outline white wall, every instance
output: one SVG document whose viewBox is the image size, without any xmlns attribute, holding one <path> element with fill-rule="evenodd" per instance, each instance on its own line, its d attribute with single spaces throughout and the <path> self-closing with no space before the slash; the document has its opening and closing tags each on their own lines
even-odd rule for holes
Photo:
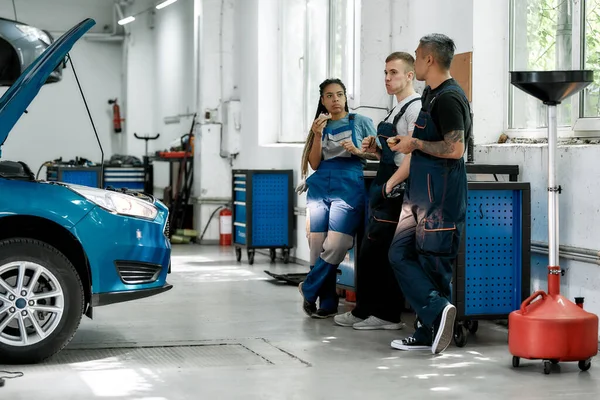
<svg viewBox="0 0 600 400">
<path fill-rule="evenodd" d="M 63 73 L 63 78 L 61 82 L 44 86 L 29 108 L 29 114 L 23 115 L 11 133 L 3 147 L 3 158 L 24 161 L 35 171 L 45 161 L 61 157 L 68 160 L 78 156 L 100 162 L 100 152 L 80 94 L 75 81 L 70 65 Z M 71 53 L 81 84 L 107 157 L 112 154 L 114 134 L 111 129 L 112 111 L 107 102 L 110 98 L 121 97 L 121 42 L 100 42 L 81 39 L 74 47 Z M 88 16 L 98 21 L 92 32 L 98 33 L 111 30 L 113 22 L 113 9 L 112 2 L 77 1 L 71 0 L 59 0 L 54 2 L 52 7 L 47 7 L 47 2 L 39 0 L 33 1 L 16 1 L 18 20 L 51 32 L 56 37 Z M 12 4 L 3 1 L 0 5 L 0 16 L 14 20 Z M 40 177 L 46 178 L 43 170 Z M 2 94 L 7 88 L 2 88 Z"/>
<path fill-rule="evenodd" d="M 557 181 L 563 190 L 559 197 L 559 244 L 564 245 L 592 249 L 599 249 L 597 227 L 600 222 L 600 207 L 597 200 L 600 190 L 600 173 L 591 169 L 600 157 L 600 147 L 593 145 L 572 145 L 559 147 L 557 155 Z M 547 217 L 548 213 L 547 184 L 547 145 L 485 145 L 477 147 L 476 156 L 478 162 L 496 164 L 515 164 L 520 166 L 520 180 L 531 183 L 532 240 L 547 243 L 548 239 Z M 561 278 L 561 294 L 571 299 L 580 296 L 585 297 L 585 309 L 600 314 L 600 280 L 600 271 L 598 265 L 584 263 L 560 258 L 560 266 L 567 271 L 565 276 Z M 548 255 L 534 255 L 532 259 L 532 290 L 547 290 L 547 277 Z"/>
<path fill-rule="evenodd" d="M 212 120 L 220 122 L 221 102 L 235 97 L 234 66 L 232 59 L 235 48 L 234 39 L 234 0 L 180 0 L 166 8 L 140 14 L 134 23 L 129 24 L 131 34 L 127 42 L 127 73 L 128 101 L 127 148 L 129 154 L 142 156 L 144 152 L 144 142 L 133 137 L 134 132 L 141 136 L 160 134 L 159 140 L 149 142 L 148 151 L 152 153 L 169 148 L 171 142 L 189 132 L 193 121 L 192 114 L 198 113 L 195 126 L 195 145 L 193 198 L 200 198 L 194 213 L 194 228 L 201 233 L 215 208 L 223 205 L 230 196 L 231 166 L 229 160 L 220 157 L 221 125 L 205 125 L 204 110 L 209 109 L 212 113 Z M 155 194 L 161 197 L 164 189 L 169 183 L 169 163 L 155 161 L 154 166 L 154 178 Z M 152 7 L 157 2 L 152 0 L 135 0 L 127 13 L 134 14 Z M 214 218 L 203 239 L 209 242 L 218 240 L 218 219 Z"/>
<path fill-rule="evenodd" d="M 135 132 L 140 136 L 153 136 L 160 134 L 158 140 L 148 142 L 148 152 L 152 153 L 168 149 L 171 142 L 189 132 L 192 124 L 192 115 L 195 111 L 194 66 L 194 0 L 181 0 L 161 10 L 154 10 L 155 0 L 136 0 L 126 11 L 127 16 L 151 9 L 136 17 L 136 21 L 126 26 L 132 31 L 127 40 L 127 119 L 125 127 L 125 134 L 127 138 L 127 153 L 141 158 L 145 152 L 145 142 L 134 137 Z M 169 183 L 169 163 L 157 161 L 154 165 L 154 179 L 155 193 L 162 197 L 162 191 Z M 173 117 L 179 117 L 175 123 L 164 122 Z"/>
</svg>

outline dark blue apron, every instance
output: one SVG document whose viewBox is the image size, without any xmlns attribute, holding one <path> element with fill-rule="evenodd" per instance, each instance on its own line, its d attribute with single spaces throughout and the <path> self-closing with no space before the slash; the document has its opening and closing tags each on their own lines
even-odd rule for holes
<svg viewBox="0 0 600 400">
<path fill-rule="evenodd" d="M 389 113 L 383 121 L 378 124 L 377 133 L 381 146 L 381 156 L 376 176 L 370 188 L 370 205 L 369 203 L 371 217 L 383 221 L 397 223 L 401 212 L 403 197 L 402 195 L 394 198 L 386 198 L 385 190 L 384 186 L 398 168 L 395 162 L 395 153 L 388 145 L 387 140 L 398 135 L 396 126 L 399 120 L 411 104 L 421 98 L 415 98 L 406 103 L 395 117 L 391 123 L 387 121 L 393 110 Z"/>
<path fill-rule="evenodd" d="M 450 286 L 452 277 L 451 263 L 436 261 L 436 257 L 449 258 L 456 257 L 466 215 L 467 201 L 467 179 L 464 159 L 441 159 L 416 150 L 412 154 L 410 169 L 410 179 L 405 195 L 412 205 L 416 205 L 417 220 L 416 235 L 416 245 L 417 251 L 432 257 L 430 269 L 437 272 L 439 288 L 442 293 L 449 297 Z M 413 137 L 425 141 L 440 141 L 444 139 L 436 127 L 430 113 L 435 97 L 427 107 L 422 108 L 413 131 Z M 436 97 L 448 91 L 454 91 L 462 96 L 467 105 L 469 103 L 458 85 L 449 85 L 441 90 Z"/>
</svg>

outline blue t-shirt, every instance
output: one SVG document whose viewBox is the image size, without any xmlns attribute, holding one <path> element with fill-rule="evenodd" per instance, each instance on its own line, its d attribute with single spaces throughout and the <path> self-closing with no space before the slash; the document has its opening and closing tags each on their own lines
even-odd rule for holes
<svg viewBox="0 0 600 400">
<path fill-rule="evenodd" d="M 328 120 L 325 128 L 323 132 L 322 144 L 323 150 L 323 159 L 330 159 L 338 157 L 349 157 L 352 155 L 341 146 L 340 142 L 351 139 L 352 136 L 350 126 L 349 114 L 340 120 Z M 355 140 L 354 145 L 360 150 L 364 138 L 377 135 L 372 119 L 359 114 L 354 114 L 354 122 Z M 349 129 L 342 129 L 346 126 Z M 361 161 L 366 162 L 366 160 Z"/>
</svg>

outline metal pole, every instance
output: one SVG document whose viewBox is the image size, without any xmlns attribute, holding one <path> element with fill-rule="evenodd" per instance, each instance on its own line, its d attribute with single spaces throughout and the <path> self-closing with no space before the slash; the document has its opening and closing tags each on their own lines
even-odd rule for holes
<svg viewBox="0 0 600 400">
<path fill-rule="evenodd" d="M 548 108 L 548 194 L 548 229 L 549 239 L 548 243 L 549 255 L 549 266 L 559 266 L 559 253 L 558 239 L 559 217 L 558 200 L 559 190 L 556 181 L 556 158 L 557 136 L 557 105 L 549 105 Z"/>
</svg>

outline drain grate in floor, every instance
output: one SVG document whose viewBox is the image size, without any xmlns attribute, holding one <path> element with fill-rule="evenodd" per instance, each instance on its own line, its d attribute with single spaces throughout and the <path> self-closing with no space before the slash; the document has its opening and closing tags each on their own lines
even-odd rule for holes
<svg viewBox="0 0 600 400">
<path fill-rule="evenodd" d="M 212 345 L 201 345 L 158 347 L 121 348 L 90 349 L 72 350 L 66 349 L 44 363 L 37 366 L 45 369 L 92 370 L 99 370 L 142 367 L 154 370 L 179 368 L 188 369 L 223 367 L 243 367 L 260 366 L 272 364 L 269 360 L 252 351 L 240 344 L 216 344 Z"/>
</svg>

